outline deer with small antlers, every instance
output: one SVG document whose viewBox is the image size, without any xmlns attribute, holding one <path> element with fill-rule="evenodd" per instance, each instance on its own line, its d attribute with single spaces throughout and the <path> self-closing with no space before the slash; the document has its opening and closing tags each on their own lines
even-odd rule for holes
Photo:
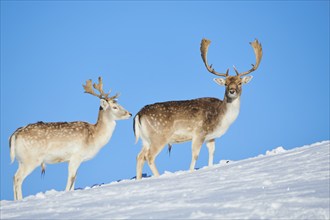
<svg viewBox="0 0 330 220">
<path fill-rule="evenodd" d="M 215 78 L 214 81 L 218 84 L 225 87 L 225 92 L 224 99 L 220 100 L 216 98 L 200 98 L 191 100 L 163 102 L 145 106 L 137 113 L 134 119 L 134 131 L 137 142 L 140 137 L 142 141 L 142 149 L 137 157 L 136 174 L 136 179 L 141 179 L 143 166 L 146 160 L 154 176 L 160 176 L 155 164 L 155 158 L 167 144 L 171 149 L 172 144 L 181 142 L 192 141 L 192 157 L 190 166 L 190 170 L 193 171 L 202 145 L 205 141 L 209 152 L 208 166 L 212 166 L 215 149 L 215 139 L 222 136 L 236 119 L 239 113 L 240 107 L 240 97 L 242 93 L 242 84 L 247 84 L 252 78 L 252 76 L 246 76 L 257 69 L 260 63 L 262 56 L 262 47 L 258 40 L 250 43 L 254 50 L 256 62 L 251 69 L 245 72 L 239 73 L 235 67 L 236 76 L 229 76 L 229 69 L 224 73 L 216 72 L 212 67 L 212 65 L 208 65 L 207 58 L 208 47 L 212 41 L 203 38 L 200 49 L 202 59 L 208 71 L 213 74 L 224 78 Z"/>
<path fill-rule="evenodd" d="M 45 171 L 45 164 L 51 164 L 63 162 L 68 162 L 68 179 L 65 191 L 73 190 L 78 168 L 82 162 L 92 159 L 98 153 L 100 149 L 108 143 L 115 128 L 116 122 L 114 120 L 129 119 L 132 115 L 116 102 L 117 95 L 109 97 L 110 92 L 106 94 L 103 90 L 102 78 L 99 76 L 99 82 L 93 86 L 100 94 L 98 94 L 92 89 L 92 80 L 87 80 L 86 85 L 83 85 L 85 93 L 98 97 L 100 100 L 100 107 L 96 124 L 90 124 L 86 122 L 79 121 L 73 122 L 62 122 L 48 123 L 40 122 L 28 125 L 18 129 L 12 134 L 9 140 L 11 161 L 13 162 L 16 156 L 19 166 L 13 180 L 14 196 L 15 201 L 23 199 L 22 192 L 22 184 L 24 180 L 37 166 L 41 165 L 43 174 Z"/>
</svg>

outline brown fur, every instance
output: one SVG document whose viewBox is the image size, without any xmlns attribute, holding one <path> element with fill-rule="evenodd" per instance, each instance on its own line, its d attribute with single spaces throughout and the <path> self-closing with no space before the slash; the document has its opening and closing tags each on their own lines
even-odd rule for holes
<svg viewBox="0 0 330 220">
<path fill-rule="evenodd" d="M 218 114 L 224 114 L 224 108 L 221 108 L 223 101 L 216 98 L 199 98 L 197 99 L 177 101 L 172 101 L 157 103 L 143 107 L 136 115 L 139 115 L 140 121 L 144 118 L 149 118 L 152 126 L 161 130 L 169 131 L 173 129 L 173 133 L 175 128 L 174 122 L 176 118 L 180 118 L 180 120 L 192 122 L 194 127 L 198 126 L 200 131 L 207 133 L 212 131 L 219 122 Z M 176 144 L 177 143 L 189 140 L 175 140 Z M 203 123 L 200 126 L 199 123 Z"/>
</svg>

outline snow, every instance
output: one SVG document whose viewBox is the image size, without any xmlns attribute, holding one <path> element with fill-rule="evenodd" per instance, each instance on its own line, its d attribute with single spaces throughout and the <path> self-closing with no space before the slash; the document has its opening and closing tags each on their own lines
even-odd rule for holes
<svg viewBox="0 0 330 220">
<path fill-rule="evenodd" d="M 286 151 L 281 145 L 280 147 L 278 147 L 270 151 L 266 151 L 266 155 L 268 156 L 282 153 Z"/>
<path fill-rule="evenodd" d="M 205 167 L 193 172 L 185 171 L 179 171 L 174 173 L 166 172 L 159 177 L 144 178 L 140 181 L 132 180 L 125 180 L 91 188 L 68 192 L 52 190 L 25 198 L 21 201 L 1 201 L 1 219 L 137 219 L 275 219 L 330 219 L 329 211 L 330 202 L 329 198 L 330 142 L 326 141 L 290 150 L 285 150 L 282 146 L 271 151 L 267 151 L 265 155 L 239 161 L 222 161 L 211 167 Z"/>
</svg>

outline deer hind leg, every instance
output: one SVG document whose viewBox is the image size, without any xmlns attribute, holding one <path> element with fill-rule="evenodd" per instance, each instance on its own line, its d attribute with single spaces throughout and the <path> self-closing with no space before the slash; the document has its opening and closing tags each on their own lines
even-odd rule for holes
<svg viewBox="0 0 330 220">
<path fill-rule="evenodd" d="M 68 171 L 68 178 L 66 187 L 65 191 L 67 191 L 74 190 L 74 186 L 76 178 L 77 172 L 78 169 L 81 163 L 81 161 L 79 160 L 72 160 L 69 162 Z"/>
<path fill-rule="evenodd" d="M 201 148 L 204 141 L 204 139 L 202 138 L 196 137 L 198 138 L 193 138 L 192 143 L 192 158 L 190 166 L 190 171 L 194 171 L 196 162 L 198 158 L 200 151 Z"/>
<path fill-rule="evenodd" d="M 157 156 L 162 149 L 162 147 L 153 147 L 149 148 L 147 155 L 147 158 L 148 164 L 154 176 L 158 177 L 159 175 L 159 173 L 155 163 L 155 160 Z M 153 146 L 155 146 L 154 144 Z"/>
<path fill-rule="evenodd" d="M 145 163 L 148 149 L 144 146 L 143 146 L 141 151 L 140 152 L 137 157 L 136 174 L 136 179 L 138 180 L 142 178 L 142 172 L 144 164 Z"/>
<path fill-rule="evenodd" d="M 27 164 L 19 163 L 19 167 L 17 171 L 14 176 L 13 181 L 14 199 L 15 200 L 20 200 L 23 198 L 22 193 L 22 184 L 24 180 L 38 165 L 39 164 Z"/>
<path fill-rule="evenodd" d="M 211 140 L 210 140 L 206 143 L 207 149 L 208 147 L 209 155 L 208 166 L 212 166 L 213 164 L 214 157 L 215 147 L 215 140 L 213 139 Z"/>
</svg>

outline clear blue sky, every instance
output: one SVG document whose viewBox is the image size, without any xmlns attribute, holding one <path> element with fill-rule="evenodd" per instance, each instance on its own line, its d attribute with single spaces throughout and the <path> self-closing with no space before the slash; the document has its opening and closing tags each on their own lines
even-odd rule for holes
<svg viewBox="0 0 330 220">
<path fill-rule="evenodd" d="M 207 72 L 201 59 L 199 48 L 201 39 L 205 37 L 213 41 L 209 50 L 209 62 L 214 64 L 217 71 L 224 71 L 233 65 L 242 71 L 250 68 L 250 64 L 255 62 L 253 51 L 248 43 L 256 38 L 262 43 L 264 55 L 258 70 L 252 74 L 255 78 L 243 90 L 240 115 L 225 135 L 216 141 L 215 164 L 223 159 L 238 160 L 256 156 L 278 146 L 288 149 L 329 139 L 329 1 L 273 1 L 269 2 L 187 1 L 176 2 L 172 1 L 155 2 L 147 1 L 136 2 L 102 1 L 97 2 L 87 1 L 1 1 L 1 199 L 13 200 L 12 178 L 17 168 L 17 162 L 10 164 L 8 138 L 19 127 L 39 121 L 51 122 L 80 120 L 95 123 L 99 106 L 97 98 L 83 93 L 82 84 L 88 79 L 96 80 L 98 76 L 103 76 L 105 88 L 122 93 L 118 102 L 135 115 L 144 105 L 162 101 L 190 99 L 200 97 L 214 97 L 223 98 L 224 89 L 213 82 L 214 76 Z M 131 119 L 118 122 L 112 138 L 96 157 L 80 166 L 75 187 L 84 187 L 99 183 L 106 183 L 135 176 L 136 157 L 141 147 L 140 142 L 135 145 Z M 67 163 L 47 165 L 46 176 L 41 178 L 41 168 L 37 168 L 23 183 L 23 195 L 27 196 L 53 189 L 64 190 L 67 179 Z M 190 143 L 174 145 L 169 158 L 165 148 L 156 161 L 159 172 L 185 170 L 189 168 L 191 156 Z M 196 167 L 207 166 L 207 150 L 204 145 Z M 149 168 L 145 165 L 144 172 L 151 174 Z"/>
</svg>

